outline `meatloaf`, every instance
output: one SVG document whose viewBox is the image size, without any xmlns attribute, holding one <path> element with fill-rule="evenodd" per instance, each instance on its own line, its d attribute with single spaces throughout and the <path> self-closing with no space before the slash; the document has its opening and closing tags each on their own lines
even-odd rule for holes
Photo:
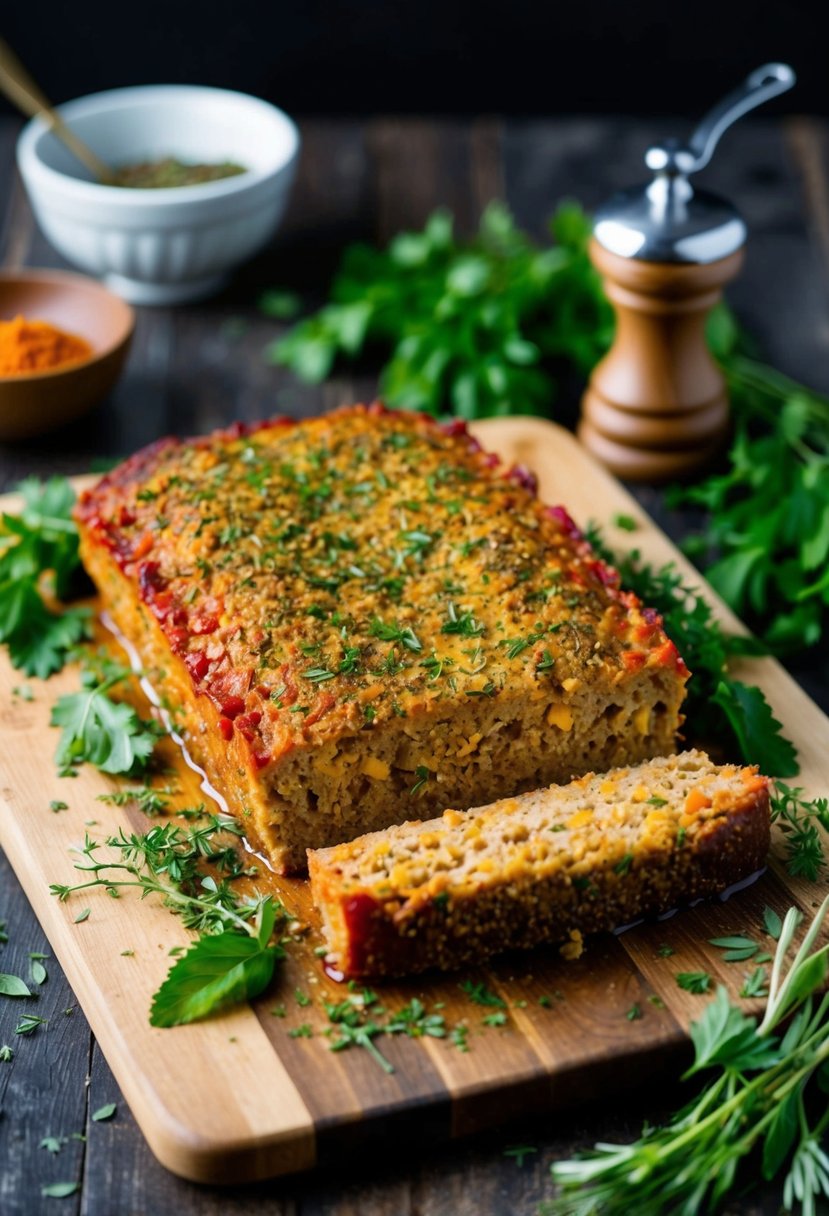
<svg viewBox="0 0 829 1216">
<path fill-rule="evenodd" d="M 440 819 L 409 823 L 309 854 L 312 895 L 321 912 L 333 964 L 347 976 L 398 975 L 433 967 L 452 968 L 509 948 L 528 947 L 622 924 L 720 890 L 762 868 L 769 846 L 769 783 L 753 768 L 717 767 L 702 753 L 693 751 L 600 775 L 585 775 L 564 786 L 553 786 L 465 812 L 447 810 Z"/>
<path fill-rule="evenodd" d="M 307 852 L 412 818 L 439 815 L 447 805 L 472 806 L 585 772 L 673 751 L 687 671 L 657 614 L 619 587 L 618 575 L 598 559 L 564 509 L 539 503 L 530 475 L 521 468 L 503 470 L 461 426 L 376 406 L 354 406 L 302 423 L 283 419 L 187 441 L 164 438 L 118 466 L 81 497 L 76 510 L 84 562 L 112 619 L 134 645 L 193 753 L 251 838 L 283 873 L 304 870 Z"/>
</svg>

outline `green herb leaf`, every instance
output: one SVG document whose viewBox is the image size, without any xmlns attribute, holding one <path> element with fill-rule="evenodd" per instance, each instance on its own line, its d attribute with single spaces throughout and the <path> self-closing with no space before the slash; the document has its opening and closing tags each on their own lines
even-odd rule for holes
<svg viewBox="0 0 829 1216">
<path fill-rule="evenodd" d="M 19 997 L 30 997 L 32 994 L 23 980 L 16 976 L 10 974 L 0 973 L 0 996 Z"/>
<path fill-rule="evenodd" d="M 41 1186 L 41 1193 L 42 1197 L 61 1198 L 68 1197 L 76 1193 L 80 1188 L 80 1182 L 63 1181 L 48 1184 Z"/>
<path fill-rule="evenodd" d="M 108 1103 L 94 1111 L 91 1116 L 92 1120 L 96 1122 L 107 1121 L 116 1113 L 117 1107 L 116 1103 Z"/>
<path fill-rule="evenodd" d="M 253 999 L 266 989 L 272 978 L 276 961 L 284 954 L 279 947 L 268 945 L 275 921 L 276 912 L 271 899 L 267 898 L 262 905 L 260 930 L 255 938 L 228 930 L 215 935 L 202 937 L 177 961 L 153 998 L 149 1022 L 154 1026 L 168 1027 L 196 1021 L 232 1004 Z"/>
</svg>

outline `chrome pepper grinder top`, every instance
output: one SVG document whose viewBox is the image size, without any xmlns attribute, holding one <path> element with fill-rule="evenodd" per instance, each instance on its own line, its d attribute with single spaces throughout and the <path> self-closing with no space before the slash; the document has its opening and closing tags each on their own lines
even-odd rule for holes
<svg viewBox="0 0 829 1216">
<path fill-rule="evenodd" d="M 595 368 L 583 398 L 579 438 L 616 475 L 635 480 L 662 480 L 681 476 L 707 462 L 728 431 L 728 402 L 724 377 L 708 351 L 705 336 L 706 317 L 742 264 L 747 227 L 730 201 L 693 187 L 688 176 L 707 165 L 723 132 L 744 113 L 794 86 L 796 74 L 785 64 L 769 64 L 758 69 L 708 113 L 686 144 L 672 138 L 648 150 L 644 162 L 655 173 L 651 183 L 618 193 L 597 211 L 590 246 L 591 260 L 603 277 L 605 291 L 615 310 L 618 327 L 611 350 Z"/>
</svg>

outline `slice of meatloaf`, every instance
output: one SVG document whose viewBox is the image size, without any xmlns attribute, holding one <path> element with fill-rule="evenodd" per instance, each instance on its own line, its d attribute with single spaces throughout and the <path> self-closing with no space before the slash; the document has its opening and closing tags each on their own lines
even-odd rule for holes
<svg viewBox="0 0 829 1216">
<path fill-rule="evenodd" d="M 618 588 L 618 575 L 598 560 L 563 508 L 541 505 L 524 470 L 503 471 L 457 423 L 445 426 L 421 415 L 357 406 L 296 424 L 283 420 L 188 441 L 162 440 L 124 462 L 83 495 L 77 508 L 83 560 L 112 618 L 137 649 L 197 758 L 256 843 L 283 872 L 304 869 L 306 848 L 327 846 L 412 817 L 437 815 L 448 805 L 471 806 L 595 769 L 672 751 L 687 672 L 658 615 Z"/>
<path fill-rule="evenodd" d="M 693 751 L 527 793 L 465 812 L 447 810 L 439 820 L 409 822 L 338 846 L 308 853 L 312 895 L 321 912 L 333 964 L 347 976 L 402 975 L 431 967 L 450 968 L 479 961 L 499 951 L 561 941 L 572 934 L 608 929 L 723 889 L 762 868 L 770 844 L 768 782 L 752 768 L 714 765 L 703 753 Z"/>
</svg>

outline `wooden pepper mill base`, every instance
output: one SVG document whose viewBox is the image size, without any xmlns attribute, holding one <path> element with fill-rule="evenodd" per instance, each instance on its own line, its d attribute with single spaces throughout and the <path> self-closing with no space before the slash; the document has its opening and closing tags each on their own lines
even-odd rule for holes
<svg viewBox="0 0 829 1216">
<path fill-rule="evenodd" d="M 736 275 L 744 258 L 742 248 L 715 262 L 696 264 L 639 261 L 609 252 L 594 237 L 590 246 L 590 258 L 603 277 L 605 289 L 617 315 L 617 330 L 612 349 L 595 368 L 582 401 L 582 417 L 577 434 L 586 447 L 617 475 L 630 480 L 666 480 L 680 477 L 704 465 L 724 442 L 729 428 L 728 400 L 724 376 L 708 351 L 704 328 L 708 313 L 720 298 L 723 285 Z"/>
</svg>

